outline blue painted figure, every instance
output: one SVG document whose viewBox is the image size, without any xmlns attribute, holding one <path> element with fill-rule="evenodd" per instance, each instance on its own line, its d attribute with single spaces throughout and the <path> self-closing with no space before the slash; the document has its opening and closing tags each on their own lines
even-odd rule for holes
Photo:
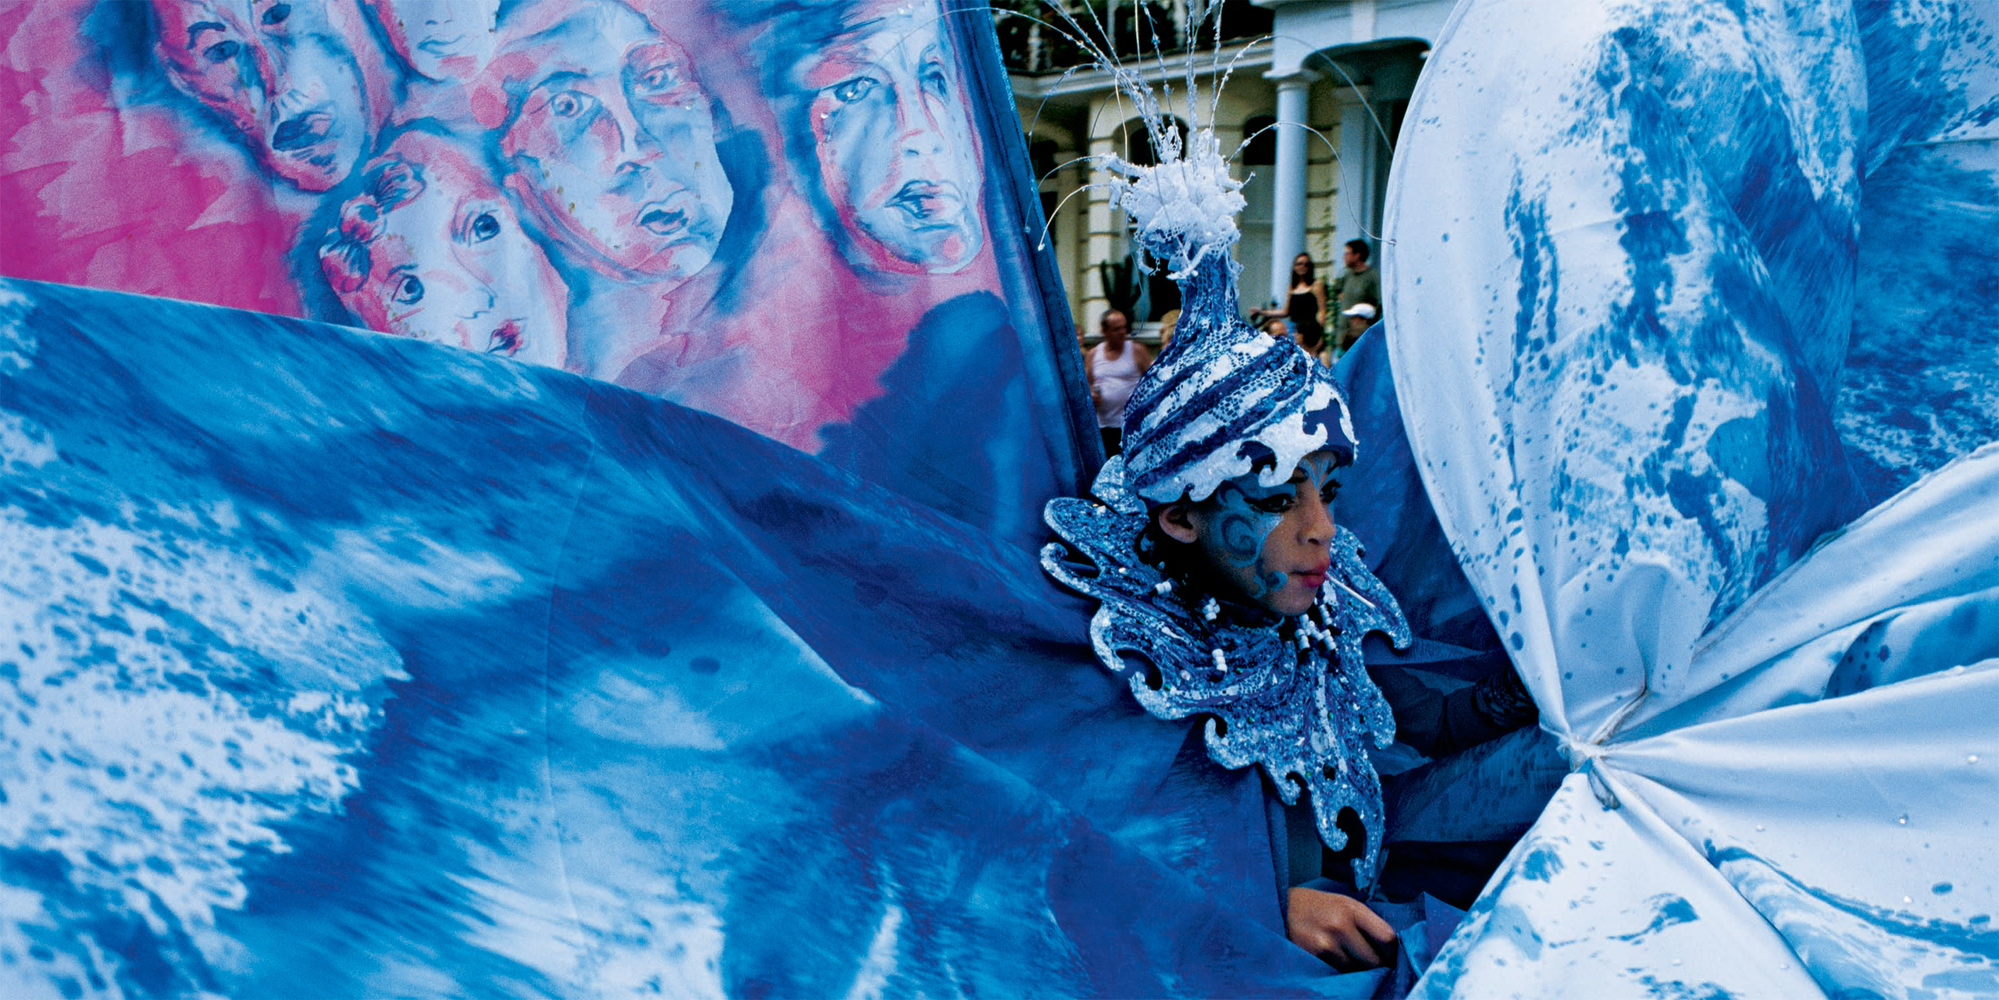
<svg viewBox="0 0 1999 1000">
<path fill-rule="evenodd" d="M 528 76 L 506 79 L 514 111 L 499 142 L 514 171 L 509 180 L 537 220 L 578 262 L 612 277 L 678 284 L 702 270 L 714 259 L 736 197 L 718 154 L 714 108 L 684 49 L 643 15 L 613 0 L 552 0 L 528 12 L 548 25 L 509 44 Z"/>
<path fill-rule="evenodd" d="M 170 83 L 221 119 L 245 141 L 264 168 L 304 191 L 323 191 L 341 182 L 368 151 L 387 109 L 373 99 L 354 49 L 366 31 L 352 2 L 300 4 L 214 0 L 151 0 L 152 51 Z"/>
<path fill-rule="evenodd" d="M 1141 248 L 1179 277 L 1185 304 L 1176 339 L 1139 381 L 1125 410 L 1126 450 L 1103 467 L 1090 500 L 1051 500 L 1046 519 L 1066 543 L 1046 547 L 1043 564 L 1058 580 L 1103 603 L 1090 628 L 1097 655 L 1151 714 L 1170 720 L 1204 715 L 1207 755 L 1227 769 L 1261 765 L 1277 798 L 1289 806 L 1308 794 L 1317 838 L 1336 850 L 1348 844 L 1339 814 L 1353 809 L 1366 835 L 1353 874 L 1364 887 L 1375 879 L 1384 825 L 1381 787 L 1368 751 L 1393 742 L 1395 720 L 1361 662 L 1360 639 L 1375 630 L 1406 646 L 1410 632 L 1393 598 L 1361 561 L 1356 540 L 1334 524 L 1335 470 L 1353 460 L 1355 443 L 1347 406 L 1330 373 L 1290 340 L 1261 336 L 1236 315 L 1234 215 L 1243 203 L 1209 132 L 1203 129 L 1183 156 L 1174 142 L 1158 168 L 1112 167 L 1126 177 L 1117 190 Z M 1376 967 L 1389 959 L 1397 936 L 1389 925 L 1355 897 L 1290 885 L 1283 899 L 1286 932 L 1293 942 L 1340 968 Z M 1317 876 L 1319 850 L 1311 844 L 1304 865 L 1284 864 Z"/>
<path fill-rule="evenodd" d="M 978 213 L 983 185 L 979 152 L 943 13 L 936 3 L 872 0 L 827 10 L 838 22 L 793 30 L 825 33 L 823 38 L 794 40 L 803 60 L 783 76 L 784 96 L 808 116 L 803 128 L 787 129 L 787 138 L 812 145 L 793 156 L 819 186 L 828 228 L 841 238 L 849 261 L 868 270 L 910 273 L 954 273 L 977 257 L 984 239 Z"/>
</svg>

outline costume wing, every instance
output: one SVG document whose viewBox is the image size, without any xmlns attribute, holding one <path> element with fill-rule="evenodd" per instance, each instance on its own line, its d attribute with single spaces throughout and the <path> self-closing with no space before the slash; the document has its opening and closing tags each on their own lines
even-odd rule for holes
<svg viewBox="0 0 1999 1000">
<path fill-rule="evenodd" d="M 1253 771 L 1220 774 L 1206 765 L 1198 733 L 1150 719 L 1088 653 L 1087 610 L 1045 578 L 1030 553 L 722 420 L 614 386 L 429 345 L 209 306 L 10 280 L 0 290 L 0 502 L 4 830 L 0 992 L 286 995 L 308 980 L 315 995 L 895 994 L 1368 995 L 1379 976 L 1337 977 L 1283 939 L 1262 789 Z"/>
<path fill-rule="evenodd" d="M 1999 205 L 1991 102 L 1999 81 L 1987 5 L 1470 5 L 1461 6 L 1425 73 L 1400 142 L 1388 216 L 1389 352 L 1411 449 L 1456 559 L 1575 769 L 1423 981 L 1428 995 L 1983 993 L 1999 986 L 1991 917 L 1999 896 L 1989 805 L 1999 790 L 1982 721 L 1999 708 L 1999 464 L 1995 366 L 1978 290 L 1999 260 L 1979 239 Z"/>
</svg>

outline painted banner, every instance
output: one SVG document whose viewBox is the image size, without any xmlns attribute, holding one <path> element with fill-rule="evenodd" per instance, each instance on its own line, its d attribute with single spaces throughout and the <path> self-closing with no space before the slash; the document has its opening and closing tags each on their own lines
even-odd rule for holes
<svg viewBox="0 0 1999 1000">
<path fill-rule="evenodd" d="M 0 8 L 0 196 L 7 214 L 0 273 L 324 320 L 578 372 L 691 405 L 851 469 L 933 506 L 1030 545 L 1040 541 L 1040 503 L 1083 482 L 1095 435 L 1077 418 L 1067 305 L 1033 253 L 1041 222 L 985 7 L 936 1 L 704 3 L 691 0 L 315 0 L 75 0 Z"/>
</svg>

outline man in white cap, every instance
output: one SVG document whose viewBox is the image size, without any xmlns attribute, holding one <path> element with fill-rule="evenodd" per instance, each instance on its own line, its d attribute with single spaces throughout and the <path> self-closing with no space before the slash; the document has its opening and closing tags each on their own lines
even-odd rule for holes
<svg viewBox="0 0 1999 1000">
<path fill-rule="evenodd" d="M 1342 311 L 1345 322 L 1345 335 L 1343 339 L 1343 351 L 1350 348 L 1377 319 L 1379 314 L 1377 308 L 1372 304 L 1365 302 L 1359 302 Z"/>
<path fill-rule="evenodd" d="M 1367 241 L 1353 238 L 1344 244 L 1343 262 L 1346 270 L 1328 286 L 1328 291 L 1333 295 L 1339 312 L 1347 318 L 1347 335 L 1339 338 L 1339 348 L 1343 351 L 1349 347 L 1360 331 L 1364 331 L 1368 324 L 1362 323 L 1356 332 L 1352 325 L 1353 307 L 1364 302 L 1376 311 L 1369 317 L 1370 321 L 1379 317 L 1382 306 L 1381 288 L 1379 271 L 1370 265 L 1371 251 Z"/>
</svg>

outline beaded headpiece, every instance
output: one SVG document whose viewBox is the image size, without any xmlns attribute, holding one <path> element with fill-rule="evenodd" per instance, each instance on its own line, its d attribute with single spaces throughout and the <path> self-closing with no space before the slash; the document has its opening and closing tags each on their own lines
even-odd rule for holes
<svg viewBox="0 0 1999 1000">
<path fill-rule="evenodd" d="M 1092 645 L 1103 666 L 1125 677 L 1140 706 L 1161 719 L 1207 716 L 1205 740 L 1210 757 L 1227 768 L 1261 765 L 1288 805 L 1309 788 L 1319 838 L 1337 850 L 1348 841 L 1336 822 L 1341 808 L 1354 808 L 1366 831 L 1366 848 L 1353 867 L 1357 882 L 1370 884 L 1378 865 L 1383 817 L 1381 789 L 1368 749 L 1391 744 L 1395 727 L 1389 707 L 1365 671 L 1360 646 L 1364 633 L 1382 630 L 1400 647 L 1411 641 L 1407 624 L 1391 595 L 1366 567 L 1353 534 L 1336 527 L 1327 579 L 1306 614 L 1275 620 L 1268 614 L 1239 614 L 1170 574 L 1148 529 L 1152 509 L 1169 502 L 1205 500 L 1226 480 L 1254 474 L 1263 487 L 1286 483 L 1306 455 L 1326 449 L 1351 462 L 1355 446 L 1346 404 L 1331 374 L 1294 343 L 1259 334 L 1238 316 L 1232 247 L 1240 238 L 1234 216 L 1245 204 L 1209 129 L 1196 131 L 1184 146 L 1171 128 L 1155 130 L 1160 163 L 1143 167 L 1111 160 L 1113 200 L 1133 219 L 1134 238 L 1150 265 L 1166 267 L 1182 289 L 1182 315 L 1173 341 L 1137 385 L 1125 411 L 1125 454 L 1106 462 L 1087 497 L 1051 500 L 1043 517 L 1063 540 L 1042 549 L 1043 566 L 1058 581 L 1101 602 L 1091 624 Z"/>
<path fill-rule="evenodd" d="M 1305 455 L 1325 448 L 1337 452 L 1342 463 L 1353 460 L 1353 432 L 1347 408 L 1331 373 L 1290 340 L 1270 337 L 1250 327 L 1238 315 L 1236 277 L 1239 268 L 1228 251 L 1241 238 L 1234 216 L 1245 204 L 1209 129 L 1193 133 L 1183 151 L 1171 149 L 1178 132 L 1167 132 L 1168 153 L 1183 152 L 1149 168 L 1114 163 L 1113 201 L 1132 218 L 1134 241 L 1155 264 L 1165 266 L 1182 289 L 1182 315 L 1174 339 L 1136 385 L 1125 410 L 1125 465 L 1130 489 L 1153 504 L 1206 499 L 1221 483 L 1260 468 L 1259 486 L 1282 484 Z"/>
</svg>

